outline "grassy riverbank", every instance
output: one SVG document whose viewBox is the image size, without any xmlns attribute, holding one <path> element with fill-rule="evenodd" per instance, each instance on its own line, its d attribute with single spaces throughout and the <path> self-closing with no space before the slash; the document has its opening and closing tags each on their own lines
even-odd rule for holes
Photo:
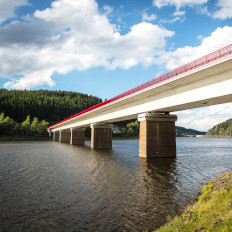
<svg viewBox="0 0 232 232">
<path fill-rule="evenodd" d="M 214 232 L 219 231 L 227 232 L 232 231 L 232 171 L 231 171 L 208 183 L 202 189 L 202 193 L 195 204 L 187 207 L 181 216 L 175 217 L 172 221 L 168 223 L 163 227 L 155 231 L 157 232 L 173 232 L 178 231 L 185 232 L 210 231 Z"/>
</svg>

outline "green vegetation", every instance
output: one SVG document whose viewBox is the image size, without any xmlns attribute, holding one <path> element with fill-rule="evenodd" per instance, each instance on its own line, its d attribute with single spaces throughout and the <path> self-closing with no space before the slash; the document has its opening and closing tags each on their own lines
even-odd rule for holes
<svg viewBox="0 0 232 232">
<path fill-rule="evenodd" d="M 4 113 L 1 113 L 0 116 L 0 135 L 4 135 L 4 136 L 8 135 L 8 137 L 13 135 L 18 137 L 22 135 L 25 136 L 33 136 L 31 135 L 38 137 L 45 136 L 49 135 L 47 133 L 47 128 L 49 123 L 44 120 L 43 120 L 39 122 L 37 117 L 35 117 L 31 124 L 31 122 L 29 114 L 26 119 L 26 120 L 21 123 L 18 123 L 16 122 L 8 116 L 6 117 L 5 118 Z"/>
<path fill-rule="evenodd" d="M 216 136 L 223 137 L 225 136 L 232 137 L 232 119 L 228 120 L 215 126 L 206 133 L 206 136 Z"/>
<path fill-rule="evenodd" d="M 113 131 L 113 137 L 119 138 L 122 137 L 132 137 L 137 138 L 139 135 L 139 123 L 136 119 L 136 121 L 130 121 L 128 124 L 128 121 L 125 121 L 117 124 L 116 122 L 116 125 L 121 125 L 117 127 L 120 128 L 120 131 Z"/>
<path fill-rule="evenodd" d="M 183 127 L 176 126 L 176 136 L 179 137 L 193 136 L 200 135 L 205 135 L 206 132 L 199 131 L 192 129 L 187 129 Z"/>
<path fill-rule="evenodd" d="M 113 137 L 130 137 L 137 138 L 139 135 L 139 123 L 136 119 L 136 121 L 133 121 L 129 120 L 131 121 L 126 121 L 118 123 L 113 124 L 119 127 L 118 128 L 121 130 L 113 132 Z M 176 136 L 179 137 L 183 137 L 200 135 L 204 135 L 206 133 L 204 132 L 203 132 L 191 129 L 187 129 L 183 127 L 180 127 L 176 126 Z"/>
<path fill-rule="evenodd" d="M 28 114 L 33 118 L 37 117 L 39 121 L 44 119 L 52 124 L 59 121 L 64 119 L 81 111 L 92 106 L 101 102 L 102 100 L 99 98 L 79 93 L 64 91 L 58 91 L 40 90 L 36 91 L 18 90 L 13 90 L 9 91 L 5 89 L 0 89 L 0 112 L 3 112 L 15 121 L 18 122 L 22 122 Z"/>
<path fill-rule="evenodd" d="M 206 231 L 210 231 L 214 232 L 219 231 L 227 232 L 232 231 L 232 171 L 210 182 L 203 187 L 201 195 L 195 204 L 187 207 L 182 215 L 175 218 L 170 222 L 160 229 L 156 230 L 158 232 L 173 232 L 178 231 L 185 232 Z"/>
</svg>

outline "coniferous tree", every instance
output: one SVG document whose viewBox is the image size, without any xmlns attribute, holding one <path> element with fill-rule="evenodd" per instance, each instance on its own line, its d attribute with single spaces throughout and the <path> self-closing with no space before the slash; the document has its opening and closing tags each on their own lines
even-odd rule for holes
<svg viewBox="0 0 232 232">
<path fill-rule="evenodd" d="M 28 115 L 26 119 L 22 124 L 21 126 L 21 130 L 23 134 L 28 135 L 31 133 L 30 119 L 30 115 Z"/>
<path fill-rule="evenodd" d="M 31 131 L 34 135 L 35 134 L 37 133 L 38 122 L 39 124 L 38 120 L 37 116 L 36 118 L 35 116 L 31 124 Z"/>
<path fill-rule="evenodd" d="M 3 111 L 0 115 L 0 123 L 4 121 L 4 114 Z"/>
<path fill-rule="evenodd" d="M 40 135 L 46 135 L 47 133 L 47 127 L 49 123 L 44 120 L 42 122 L 38 123 L 37 128 L 37 133 Z"/>
<path fill-rule="evenodd" d="M 18 133 L 19 135 L 21 130 L 19 129 L 21 129 L 19 124 L 17 123 L 14 128 L 13 130 L 14 134 L 18 135 Z"/>
<path fill-rule="evenodd" d="M 24 121 L 27 115 L 30 115 L 32 118 L 37 117 L 39 121 L 44 119 L 52 124 L 77 113 L 85 109 L 97 104 L 101 102 L 101 99 L 91 96 L 84 94 L 66 91 L 57 91 L 39 90 L 35 91 L 19 90 L 13 90 L 9 91 L 5 89 L 0 89 L 0 112 L 4 112 L 4 113 L 18 122 Z"/>
</svg>

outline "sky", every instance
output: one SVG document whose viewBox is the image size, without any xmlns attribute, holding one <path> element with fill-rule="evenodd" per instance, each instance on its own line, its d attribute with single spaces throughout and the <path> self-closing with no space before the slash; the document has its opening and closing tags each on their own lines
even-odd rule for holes
<svg viewBox="0 0 232 232">
<path fill-rule="evenodd" d="M 36 90 L 41 89 L 74 91 L 99 97 L 103 100 L 113 97 L 125 91 L 200 57 L 232 43 L 232 0 L 59 0 L 55 1 L 51 0 L 42 1 L 34 0 L 0 0 L 0 88 L 13 89 L 26 89 Z M 216 124 L 232 118 L 232 103 L 176 112 L 178 119 L 176 125 L 206 131 Z"/>
</svg>

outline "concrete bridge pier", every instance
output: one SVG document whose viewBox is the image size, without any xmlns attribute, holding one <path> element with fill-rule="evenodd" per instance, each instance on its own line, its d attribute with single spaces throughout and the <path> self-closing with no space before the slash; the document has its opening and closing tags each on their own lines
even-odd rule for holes
<svg viewBox="0 0 232 232">
<path fill-rule="evenodd" d="M 139 147 L 139 157 L 143 158 L 147 158 L 176 157 L 176 144 L 175 123 L 177 119 L 177 115 L 173 115 L 157 113 L 144 113 L 138 115 L 138 120 L 140 123 Z"/>
<path fill-rule="evenodd" d="M 66 130 L 60 130 L 59 133 L 59 143 L 70 143 L 70 129 Z"/>
<path fill-rule="evenodd" d="M 112 130 L 113 124 L 105 124 L 95 123 L 90 125 L 91 131 L 91 148 L 112 148 Z"/>
<path fill-rule="evenodd" d="M 57 132 L 53 132 L 53 141 L 59 142 L 59 131 L 55 131 Z"/>
<path fill-rule="evenodd" d="M 71 131 L 70 144 L 73 145 L 84 145 L 85 143 L 85 128 L 71 128 L 70 131 Z"/>
</svg>

